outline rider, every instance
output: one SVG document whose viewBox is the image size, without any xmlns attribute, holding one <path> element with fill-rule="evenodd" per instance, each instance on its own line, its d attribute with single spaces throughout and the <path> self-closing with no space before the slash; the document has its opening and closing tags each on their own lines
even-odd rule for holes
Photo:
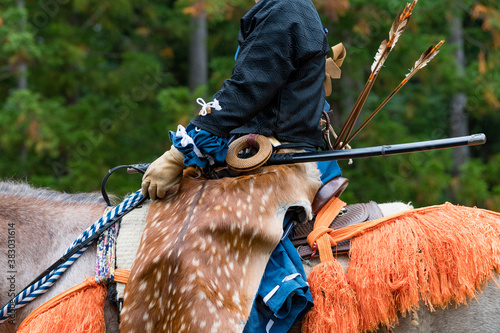
<svg viewBox="0 0 500 333">
<path fill-rule="evenodd" d="M 325 105 L 325 93 L 323 84 L 325 76 L 325 56 L 329 49 L 326 32 L 322 25 L 318 14 L 311 0 L 256 0 L 256 5 L 242 18 L 238 40 L 239 46 L 235 57 L 236 61 L 231 78 L 226 80 L 209 103 L 204 103 L 199 115 L 192 120 L 185 130 L 180 124 L 176 133 L 170 132 L 170 138 L 173 143 L 171 149 L 151 164 L 143 178 L 143 194 L 149 193 L 151 199 L 163 198 L 170 187 L 180 182 L 184 166 L 195 165 L 203 168 L 214 161 L 224 162 L 230 136 L 253 133 L 275 138 L 284 142 L 299 143 L 311 150 L 325 147 L 320 126 L 320 118 Z M 285 332 L 311 308 L 312 302 L 300 259 L 289 239 L 285 238 L 272 254 L 245 330 L 249 332 L 263 331 L 272 332 Z M 342 173 L 336 161 L 318 163 L 324 182 Z"/>
</svg>

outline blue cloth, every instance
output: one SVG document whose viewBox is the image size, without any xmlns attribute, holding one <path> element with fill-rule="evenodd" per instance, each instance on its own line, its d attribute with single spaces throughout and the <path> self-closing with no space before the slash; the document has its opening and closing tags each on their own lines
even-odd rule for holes
<svg viewBox="0 0 500 333">
<path fill-rule="evenodd" d="M 181 137 L 176 136 L 176 133 L 172 131 L 169 132 L 170 139 L 178 150 L 184 154 L 184 164 L 188 166 L 198 166 L 202 168 L 206 168 L 208 161 L 206 155 L 210 156 L 217 162 L 224 162 L 227 153 L 228 145 L 228 139 L 217 137 L 208 132 L 201 129 L 197 128 L 190 123 L 186 129 L 187 134 L 192 138 L 194 145 L 192 143 L 183 146 Z M 196 145 L 196 146 L 204 157 L 198 157 L 193 146 Z"/>
<path fill-rule="evenodd" d="M 324 184 L 334 178 L 340 176 L 342 176 L 342 171 L 340 167 L 339 166 L 337 161 L 323 161 L 321 162 L 317 162 L 318 169 L 320 170 L 321 174 L 321 178 L 322 184 Z"/>
<path fill-rule="evenodd" d="M 287 332 L 295 322 L 301 319 L 310 310 L 313 305 L 312 298 L 300 258 L 291 241 L 288 237 L 281 241 L 273 252 L 267 265 L 248 321 L 244 329 L 244 333 L 263 332 Z"/>
<path fill-rule="evenodd" d="M 300 256 L 288 237 L 281 241 L 273 252 L 267 265 L 249 318 L 243 333 L 264 332 L 287 332 L 294 323 L 302 319 L 313 305 L 312 298 L 305 276 Z M 341 176 L 341 169 L 336 161 L 326 161 L 316 163 L 321 173 L 321 180 L 323 184 L 335 177 Z M 285 226 L 290 218 L 285 218 Z M 291 275 L 295 278 L 287 280 Z"/>
</svg>

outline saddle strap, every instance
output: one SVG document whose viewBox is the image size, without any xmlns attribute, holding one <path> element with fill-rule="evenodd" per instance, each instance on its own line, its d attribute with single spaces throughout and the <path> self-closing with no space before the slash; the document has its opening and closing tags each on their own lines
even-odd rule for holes
<svg viewBox="0 0 500 333">
<path fill-rule="evenodd" d="M 329 233 L 334 231 L 328 227 L 331 223 L 332 220 L 336 218 L 340 212 L 347 204 L 338 198 L 335 197 L 326 204 L 317 215 L 314 224 L 314 229 L 307 237 L 307 241 L 310 247 L 316 247 L 319 252 L 321 262 L 334 261 L 333 253 L 331 247 L 337 243 L 331 243 Z"/>
<path fill-rule="evenodd" d="M 332 222 L 329 227 L 336 230 L 344 227 L 361 223 L 377 219 L 383 217 L 382 213 L 376 202 L 370 201 L 371 202 L 347 205 Z M 295 232 L 292 242 L 297 249 L 302 258 L 310 257 L 313 252 L 312 248 L 307 244 L 307 236 L 313 231 L 313 222 L 311 221 L 305 223 L 296 225 Z M 338 244 L 332 248 L 334 253 L 344 253 L 349 251 L 350 247 L 350 239 L 338 243 Z"/>
</svg>

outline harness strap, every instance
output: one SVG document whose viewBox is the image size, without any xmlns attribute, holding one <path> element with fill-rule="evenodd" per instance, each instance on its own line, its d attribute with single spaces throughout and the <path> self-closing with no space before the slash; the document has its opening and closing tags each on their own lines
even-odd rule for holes
<svg viewBox="0 0 500 333">
<path fill-rule="evenodd" d="M 126 284 L 128 283 L 128 281 L 130 274 L 130 270 L 126 269 L 124 269 L 116 268 L 115 270 L 114 281 L 119 283 Z"/>
<path fill-rule="evenodd" d="M 334 230 L 328 228 L 331 223 L 340 212 L 347 204 L 338 198 L 334 197 L 323 207 L 317 215 L 313 231 L 307 238 L 309 244 L 312 248 L 316 244 L 320 254 L 320 258 L 321 262 L 335 260 L 331 249 L 332 245 L 329 235 Z"/>
</svg>

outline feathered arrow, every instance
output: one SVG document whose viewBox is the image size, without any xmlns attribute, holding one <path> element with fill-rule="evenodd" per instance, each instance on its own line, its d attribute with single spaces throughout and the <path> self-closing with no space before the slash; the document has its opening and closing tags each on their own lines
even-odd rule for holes
<svg viewBox="0 0 500 333">
<path fill-rule="evenodd" d="M 372 113 L 360 126 L 356 131 L 343 142 L 340 148 L 341 149 L 347 145 L 367 124 L 387 103 L 417 72 L 424 67 L 439 53 L 439 49 L 443 44 L 445 40 L 441 40 L 438 44 L 434 46 L 430 46 L 420 57 L 415 63 L 414 66 L 401 82 L 391 93 Z"/>
<path fill-rule="evenodd" d="M 385 40 L 382 42 L 378 50 L 371 68 L 371 73 L 366 83 L 355 104 L 341 130 L 334 144 L 334 149 L 338 149 L 344 146 L 343 142 L 349 137 L 353 127 L 356 122 L 376 79 L 386 59 L 404 31 L 410 19 L 413 10 L 418 0 L 414 0 L 411 4 L 407 3 L 402 13 L 398 14 L 393 24 L 389 33 L 389 41 Z"/>
</svg>

